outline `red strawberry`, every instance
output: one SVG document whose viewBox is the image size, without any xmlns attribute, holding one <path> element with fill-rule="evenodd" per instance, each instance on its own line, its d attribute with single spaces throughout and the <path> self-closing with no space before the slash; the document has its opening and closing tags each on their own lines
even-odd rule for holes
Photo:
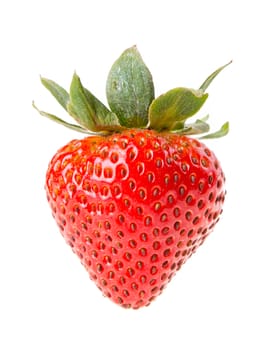
<svg viewBox="0 0 269 350">
<path fill-rule="evenodd" d="M 78 131 L 97 134 L 80 140 L 73 140 L 58 151 L 51 161 L 46 175 L 46 191 L 53 215 L 64 238 L 78 256 L 91 277 L 103 294 L 121 306 L 135 309 L 147 305 L 160 294 L 169 281 L 212 231 L 220 216 L 225 196 L 223 171 L 215 155 L 202 142 L 185 135 L 208 132 L 208 125 L 204 119 L 187 125 L 186 120 L 200 109 L 207 97 L 205 90 L 213 79 L 225 66 L 214 72 L 198 90 L 176 88 L 155 99 L 151 76 L 135 47 L 125 51 L 112 67 L 107 81 L 107 95 L 111 112 L 82 85 L 78 76 L 74 75 L 69 94 L 52 80 L 42 79 L 43 83 L 80 125 L 67 123 L 51 114 L 39 111 L 43 115 Z M 227 122 L 220 131 L 205 137 L 220 137 L 228 132 Z M 138 76 L 136 81 L 130 76 Z"/>
</svg>

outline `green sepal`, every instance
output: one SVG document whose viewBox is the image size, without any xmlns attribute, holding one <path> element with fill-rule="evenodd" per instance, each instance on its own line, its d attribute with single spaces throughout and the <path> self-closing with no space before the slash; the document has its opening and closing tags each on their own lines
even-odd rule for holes
<svg viewBox="0 0 269 350">
<path fill-rule="evenodd" d="M 89 102 L 93 107 L 95 111 L 97 120 L 97 128 L 107 127 L 111 127 L 112 129 L 115 127 L 119 127 L 120 125 L 117 115 L 109 110 L 102 102 L 93 95 L 90 91 L 85 88 L 84 89 L 87 98 Z"/>
<path fill-rule="evenodd" d="M 229 131 L 229 122 L 227 122 L 223 124 L 219 130 L 213 133 L 205 135 L 199 138 L 202 139 L 211 139 L 223 137 L 227 135 Z"/>
<path fill-rule="evenodd" d="M 197 119 L 194 123 L 188 124 L 185 125 L 185 130 L 183 129 L 182 133 L 185 135 L 194 135 L 206 133 L 210 130 L 210 125 L 201 119 Z"/>
<path fill-rule="evenodd" d="M 40 114 L 41 115 L 59 124 L 65 126 L 65 127 L 78 132 L 87 134 L 91 134 L 91 132 L 90 132 L 79 125 L 69 123 L 54 115 L 43 111 L 39 110 L 34 103 L 33 101 L 32 104 L 32 105 Z"/>
<path fill-rule="evenodd" d="M 154 98 L 154 87 L 151 74 L 141 57 L 136 47 L 134 46 L 124 51 L 112 67 L 108 76 L 106 90 L 108 101 L 111 111 L 87 89 L 83 86 L 76 72 L 73 76 L 70 88 L 70 93 L 53 81 L 42 77 L 41 82 L 50 92 L 65 110 L 77 121 L 79 125 L 69 123 L 52 114 L 39 110 L 33 103 L 33 107 L 42 115 L 64 126 L 76 131 L 88 134 L 100 134 L 104 135 L 122 131 L 127 128 L 147 128 L 156 130 L 188 135 L 205 134 L 202 139 L 215 138 L 225 136 L 229 130 L 229 125 L 227 121 L 218 131 L 208 134 L 209 126 L 206 118 L 199 119 L 191 123 L 187 120 L 198 112 L 205 102 L 208 96 L 205 92 L 211 83 L 222 70 L 229 65 L 232 61 L 214 71 L 202 84 L 198 90 L 179 87 L 171 90 L 155 99 Z"/>
<path fill-rule="evenodd" d="M 138 128 L 146 126 L 148 123 L 148 109 L 154 98 L 154 86 L 151 73 L 145 64 L 135 45 L 123 52 L 121 56 L 115 62 L 112 66 L 107 78 L 106 89 L 107 101 L 112 111 L 117 115 L 122 126 Z"/>
<path fill-rule="evenodd" d="M 66 110 L 67 110 L 67 106 L 69 101 L 69 95 L 67 91 L 59 85 L 53 81 L 52 80 L 41 77 L 40 78 L 41 82 L 56 99 L 62 107 Z"/>
<path fill-rule="evenodd" d="M 220 72 L 226 67 L 232 63 L 232 61 L 231 61 L 226 64 L 222 66 L 216 70 L 208 77 L 207 78 L 202 84 L 199 89 L 200 90 L 204 92 L 205 92 L 207 88 L 208 88 L 211 83 Z"/>
<path fill-rule="evenodd" d="M 187 119 L 195 114 L 202 107 L 206 100 L 209 95 L 204 93 L 200 90 L 196 90 L 185 88 L 180 87 L 171 90 L 155 99 L 150 106 L 149 111 L 149 127 L 158 131 L 167 130 L 171 131 L 181 129 L 179 128 L 184 128 L 184 124 Z"/>
<path fill-rule="evenodd" d="M 209 115 L 206 115 L 204 118 L 198 119 L 195 122 L 186 124 L 180 129 L 172 131 L 172 133 L 176 133 L 182 135 L 190 135 L 206 134 L 200 137 L 198 138 L 200 139 L 211 139 L 223 137 L 227 135 L 229 131 L 229 122 L 224 123 L 218 131 L 208 134 L 209 130 L 210 130 L 210 126 L 207 122 Z"/>
<path fill-rule="evenodd" d="M 67 109 L 70 115 L 81 125 L 86 129 L 95 132 L 99 132 L 103 130 L 111 130 L 115 129 L 117 130 L 120 126 L 117 116 L 113 113 L 100 101 L 88 90 L 83 86 L 79 77 L 76 73 L 74 73 L 70 88 L 70 100 L 67 106 Z"/>
<path fill-rule="evenodd" d="M 84 88 L 81 83 L 80 79 L 76 73 L 74 73 L 72 81 L 70 87 L 70 100 L 67 107 L 68 113 L 81 125 L 88 130 L 95 131 L 95 127 L 97 124 L 97 119 L 95 111 L 93 107 L 89 102 L 85 92 Z"/>
</svg>

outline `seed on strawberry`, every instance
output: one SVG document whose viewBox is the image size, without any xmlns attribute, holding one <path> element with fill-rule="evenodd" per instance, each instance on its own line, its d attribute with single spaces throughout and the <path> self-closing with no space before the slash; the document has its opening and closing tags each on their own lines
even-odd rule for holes
<svg viewBox="0 0 269 350">
<path fill-rule="evenodd" d="M 175 274 L 212 232 L 221 215 L 225 196 L 225 178 L 219 162 L 213 152 L 203 143 L 189 135 L 204 134 L 203 138 L 222 137 L 228 132 L 228 123 L 224 124 L 219 131 L 208 135 L 209 126 L 205 117 L 189 124 L 189 118 L 199 111 L 208 96 L 205 91 L 214 78 L 225 66 L 221 67 L 208 77 L 198 90 L 183 88 L 175 88 L 154 99 L 154 88 L 151 75 L 136 48 L 132 47 L 124 52 L 112 67 L 107 80 L 107 97 L 110 110 L 82 85 L 79 77 L 74 74 L 69 93 L 53 81 L 42 78 L 42 83 L 77 123 L 72 125 L 51 114 L 37 110 L 43 115 L 69 128 L 89 135 L 80 140 L 73 140 L 56 152 L 49 165 L 46 176 L 46 193 L 53 215 L 65 240 L 79 258 L 92 279 L 103 294 L 122 307 L 136 309 L 150 304 L 162 291 Z"/>
</svg>

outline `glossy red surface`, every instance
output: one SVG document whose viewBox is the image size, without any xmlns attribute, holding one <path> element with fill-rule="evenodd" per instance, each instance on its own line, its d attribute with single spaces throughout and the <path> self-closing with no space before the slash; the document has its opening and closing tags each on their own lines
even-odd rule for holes
<svg viewBox="0 0 269 350">
<path fill-rule="evenodd" d="M 158 134 L 153 131 L 130 130 L 124 133 L 105 137 L 89 137 L 82 140 L 74 140 L 57 152 L 48 168 L 46 184 L 47 195 L 56 221 L 66 241 L 81 260 L 92 279 L 105 296 L 124 307 L 138 308 L 148 304 L 160 294 L 177 271 L 204 241 L 211 232 L 219 219 L 225 195 L 224 183 L 225 179 L 219 163 L 214 154 L 203 144 L 196 140 L 183 136 Z"/>
</svg>

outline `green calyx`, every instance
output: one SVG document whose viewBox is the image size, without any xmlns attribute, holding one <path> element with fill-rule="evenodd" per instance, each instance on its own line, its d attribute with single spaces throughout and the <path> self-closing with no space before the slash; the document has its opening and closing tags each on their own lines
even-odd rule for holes
<svg viewBox="0 0 269 350">
<path fill-rule="evenodd" d="M 198 112 L 208 98 L 207 89 L 216 76 L 231 62 L 219 68 L 210 75 L 197 90 L 183 87 L 175 88 L 155 98 L 154 93 L 154 86 L 151 74 L 135 45 L 122 53 L 112 66 L 107 78 L 106 89 L 108 108 L 87 89 L 83 85 L 78 75 L 74 73 L 70 86 L 69 93 L 54 81 L 41 77 L 41 82 L 50 92 L 76 123 L 69 123 L 52 114 L 39 110 L 33 102 L 33 106 L 43 116 L 76 131 L 88 134 L 109 134 L 121 131 L 128 128 L 152 129 L 161 132 L 168 132 L 188 135 L 205 134 L 200 138 L 214 138 L 223 136 L 228 133 L 229 127 L 228 121 L 216 132 L 209 134 L 208 116 L 189 122 L 189 118 Z"/>
</svg>

